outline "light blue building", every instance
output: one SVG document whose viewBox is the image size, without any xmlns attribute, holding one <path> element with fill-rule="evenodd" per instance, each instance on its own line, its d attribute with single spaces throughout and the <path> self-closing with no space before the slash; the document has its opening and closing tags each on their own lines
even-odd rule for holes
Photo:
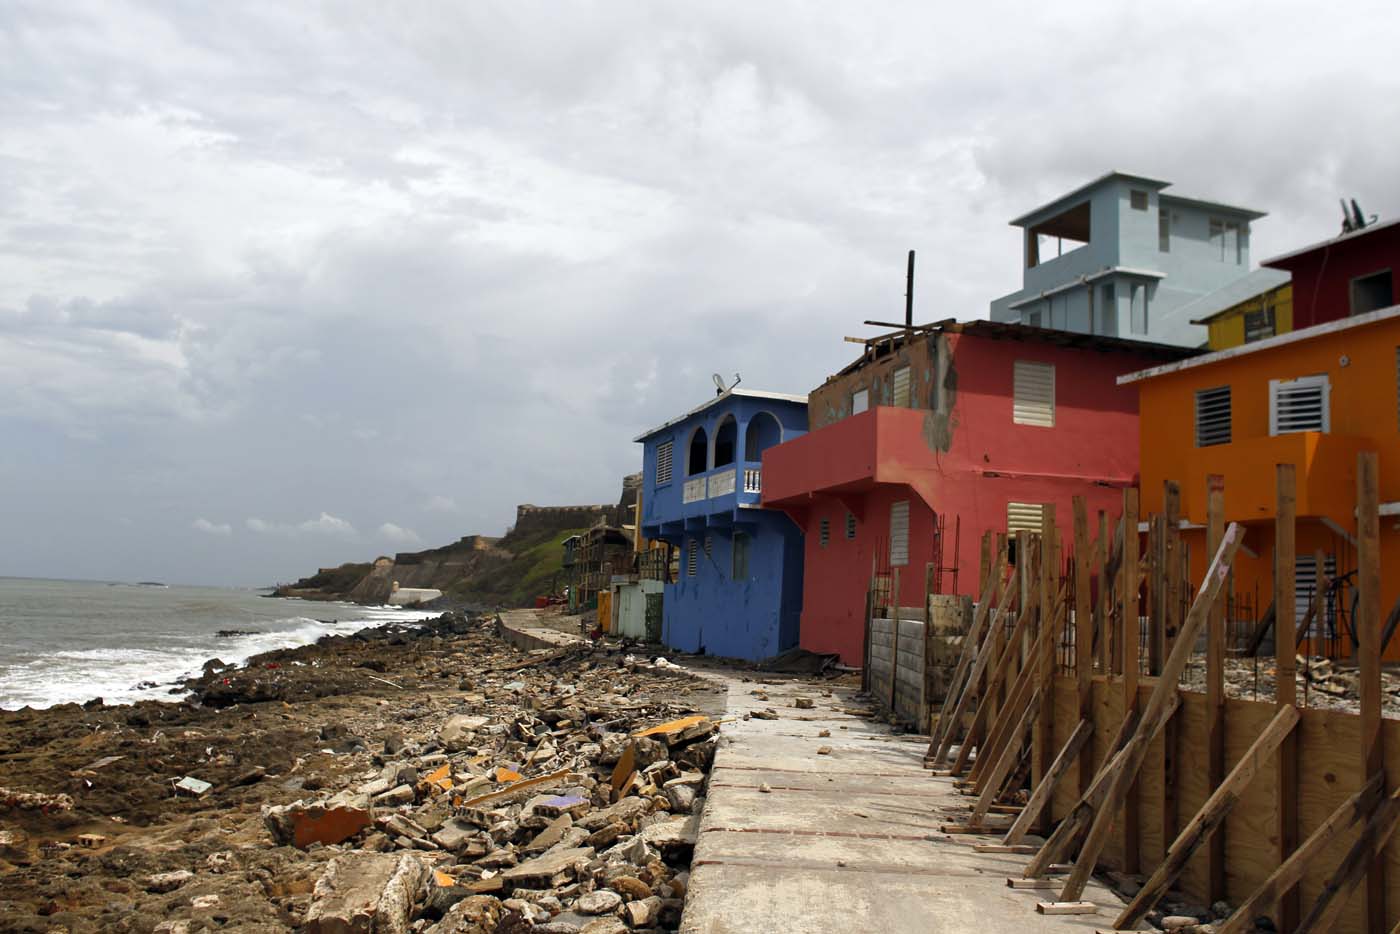
<svg viewBox="0 0 1400 934">
<path fill-rule="evenodd" d="M 641 532 L 644 538 L 664 541 L 680 549 L 678 575 L 664 586 L 662 642 L 678 650 L 754 660 L 770 657 L 798 644 L 802 591 L 803 546 L 801 531 L 785 514 L 759 507 L 762 479 L 761 455 L 768 448 L 807 432 L 807 397 L 733 388 L 634 440 L 644 444 Z"/>
<path fill-rule="evenodd" d="M 1023 288 L 991 302 L 991 318 L 995 321 L 1196 347 L 1206 343 L 1206 329 L 1191 322 L 1193 315 L 1180 313 L 1187 304 L 1248 274 L 1250 225 L 1263 212 L 1166 193 L 1170 183 L 1114 171 L 1010 222 L 1023 230 Z"/>
</svg>

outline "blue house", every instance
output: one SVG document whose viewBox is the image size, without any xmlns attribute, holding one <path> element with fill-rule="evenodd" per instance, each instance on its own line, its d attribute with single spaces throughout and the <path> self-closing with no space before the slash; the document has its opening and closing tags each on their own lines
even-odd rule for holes
<svg viewBox="0 0 1400 934">
<path fill-rule="evenodd" d="M 772 656 L 798 644 L 802 589 L 803 548 L 801 531 L 783 513 L 760 508 L 763 450 L 807 432 L 807 397 L 734 388 L 634 439 L 644 445 L 641 532 L 644 538 L 664 541 L 680 550 L 679 573 L 664 588 L 662 642 L 681 651 L 756 660 Z"/>
<path fill-rule="evenodd" d="M 1260 211 L 1168 193 L 1168 182 L 1113 171 L 1010 222 L 1023 230 L 1023 288 L 992 301 L 989 314 L 993 321 L 1196 347 L 1206 344 L 1207 330 L 1194 322 L 1185 306 L 1246 276 L 1250 271 L 1249 246 L 1251 222 L 1266 216 Z"/>
</svg>

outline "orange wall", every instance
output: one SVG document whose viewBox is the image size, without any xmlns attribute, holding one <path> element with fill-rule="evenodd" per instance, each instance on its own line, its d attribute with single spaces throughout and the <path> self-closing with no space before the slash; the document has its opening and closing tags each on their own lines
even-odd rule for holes
<svg viewBox="0 0 1400 934">
<path fill-rule="evenodd" d="M 1217 473 L 1225 476 L 1226 519 L 1246 523 L 1245 546 L 1258 557 L 1242 552 L 1236 561 L 1235 593 L 1258 591 L 1260 613 L 1272 600 L 1276 463 L 1295 463 L 1298 493 L 1297 556 L 1311 555 L 1317 547 L 1336 555 L 1339 574 L 1355 569 L 1355 548 L 1342 533 L 1355 536 L 1355 453 L 1375 450 L 1379 454 L 1381 502 L 1400 500 L 1400 417 L 1397 413 L 1397 349 L 1400 345 L 1400 317 L 1370 324 L 1263 349 L 1140 381 L 1141 495 L 1143 515 L 1162 511 L 1164 480 L 1181 483 L 1183 517 L 1199 525 L 1205 522 L 1206 474 Z M 1331 387 L 1330 432 L 1269 436 L 1269 380 L 1327 373 Z M 1232 392 L 1232 443 L 1204 448 L 1194 447 L 1194 392 L 1229 384 Z M 1381 517 L 1382 613 L 1387 613 L 1400 595 L 1400 524 L 1395 517 Z M 1207 563 L 1203 532 L 1188 532 L 1193 580 L 1199 581 Z M 1386 659 L 1400 659 L 1400 638 L 1387 650 Z"/>
</svg>

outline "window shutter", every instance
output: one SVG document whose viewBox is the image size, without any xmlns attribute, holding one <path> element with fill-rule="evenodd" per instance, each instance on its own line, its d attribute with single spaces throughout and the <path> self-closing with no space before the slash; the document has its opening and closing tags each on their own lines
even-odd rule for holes
<svg viewBox="0 0 1400 934">
<path fill-rule="evenodd" d="M 1038 534 L 1043 533 L 1044 525 L 1044 505 L 1040 504 L 1013 502 L 1007 502 L 1007 530 L 1008 536 L 1022 530 Z"/>
<path fill-rule="evenodd" d="M 707 534 L 704 539 L 704 552 L 707 558 L 712 557 L 712 550 L 713 540 L 712 536 Z"/>
<path fill-rule="evenodd" d="M 868 389 L 860 389 L 852 394 L 852 401 L 851 410 L 852 414 L 859 414 L 868 410 L 869 404 L 869 393 Z"/>
<path fill-rule="evenodd" d="M 1330 430 L 1330 388 L 1326 374 L 1287 380 L 1270 380 L 1270 435 L 1276 435 L 1294 432 L 1315 431 L 1326 432 Z"/>
<path fill-rule="evenodd" d="M 1232 439 L 1232 409 L 1231 388 L 1226 386 L 1197 390 L 1195 395 L 1196 447 L 1202 447 L 1230 443 Z"/>
<path fill-rule="evenodd" d="M 1013 376 L 1013 423 L 1043 427 L 1053 427 L 1055 420 L 1055 370 L 1053 365 L 1028 361 L 1015 361 Z"/>
<path fill-rule="evenodd" d="M 733 556 L 732 576 L 735 581 L 747 579 L 749 575 L 749 537 L 747 533 L 735 532 L 733 538 Z"/>
<path fill-rule="evenodd" d="M 904 566 L 908 564 L 909 548 L 909 501 L 894 502 L 891 507 L 890 556 L 890 566 Z"/>
<path fill-rule="evenodd" d="M 1314 592 L 1319 584 L 1315 556 L 1302 555 L 1297 557 L 1295 564 L 1295 623 L 1301 623 L 1313 599 Z M 1324 595 L 1324 602 L 1312 623 L 1308 635 L 1318 637 L 1323 636 L 1326 613 L 1326 595 Z M 1324 557 L 1324 568 L 1327 579 L 1336 579 L 1336 559 L 1334 554 L 1328 553 Z"/>
<path fill-rule="evenodd" d="M 907 366 L 896 369 L 893 373 L 892 388 L 892 406 L 897 407 L 911 407 L 911 369 Z"/>
<path fill-rule="evenodd" d="M 829 544 L 830 530 L 830 523 L 828 518 L 824 517 L 819 521 L 819 546 L 825 547 Z"/>
<path fill-rule="evenodd" d="M 687 553 L 687 577 L 696 577 L 698 565 L 698 542 L 694 539 L 690 539 L 688 544 Z"/>
<path fill-rule="evenodd" d="M 668 440 L 658 445 L 657 450 L 656 473 L 655 483 L 659 486 L 671 482 L 672 476 L 673 454 L 673 441 Z"/>
<path fill-rule="evenodd" d="M 857 520 L 853 514 L 848 513 L 846 519 L 846 538 L 849 540 L 854 540 L 856 536 Z"/>
</svg>

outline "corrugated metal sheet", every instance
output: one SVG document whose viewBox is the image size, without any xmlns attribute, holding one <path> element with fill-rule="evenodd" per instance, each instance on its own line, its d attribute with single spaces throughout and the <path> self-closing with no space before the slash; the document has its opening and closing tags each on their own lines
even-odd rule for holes
<svg viewBox="0 0 1400 934">
<path fill-rule="evenodd" d="M 903 566 L 908 564 L 909 552 L 909 500 L 895 502 L 891 506 L 890 556 L 890 566 Z"/>
<path fill-rule="evenodd" d="M 1043 427 L 1053 427 L 1055 403 L 1055 369 L 1053 364 L 1017 360 L 1014 364 L 1013 383 L 1013 423 Z"/>
</svg>

